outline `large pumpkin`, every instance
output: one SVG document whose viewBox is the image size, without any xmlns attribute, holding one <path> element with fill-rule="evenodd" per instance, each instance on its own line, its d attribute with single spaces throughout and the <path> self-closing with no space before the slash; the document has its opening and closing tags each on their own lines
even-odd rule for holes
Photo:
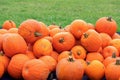
<svg viewBox="0 0 120 80">
<path fill-rule="evenodd" d="M 116 62 L 114 62 L 108 65 L 105 70 L 105 74 L 106 80 L 118 80 L 120 76 L 120 59 L 117 59 Z"/>
<path fill-rule="evenodd" d="M 10 34 L 5 34 L 7 35 L 3 37 L 5 37 L 3 41 L 3 49 L 4 51 L 6 56 L 11 57 L 16 54 L 21 53 L 22 53 L 26 52 L 27 48 L 27 45 L 24 39 L 23 40 L 23 36 L 22 38 L 19 34 L 15 34 L 9 33 Z"/>
<path fill-rule="evenodd" d="M 36 41 L 36 40 L 45 36 L 49 35 L 49 31 L 45 25 L 37 21 L 32 19 L 29 19 L 21 23 L 19 27 L 18 32 L 27 42 L 32 43 Z"/>
<path fill-rule="evenodd" d="M 71 57 L 63 59 L 62 60 L 58 62 L 56 69 L 56 73 L 58 80 L 82 80 L 82 79 L 84 72 L 84 68 L 82 64 L 79 60 L 75 59 L 74 59 Z"/>
<path fill-rule="evenodd" d="M 98 50 L 102 45 L 102 40 L 99 34 L 100 33 L 98 33 L 94 30 L 90 29 L 84 33 L 81 38 L 81 43 L 84 48 L 88 51 L 90 52 L 94 52 L 98 51 Z"/>
<path fill-rule="evenodd" d="M 95 28 L 96 30 L 97 31 L 101 33 L 106 33 L 110 35 L 111 36 L 113 36 L 117 30 L 117 24 L 115 20 L 114 20 L 110 17 L 101 17 L 103 18 L 99 18 L 96 22 Z"/>
<path fill-rule="evenodd" d="M 70 50 L 75 44 L 75 39 L 73 35 L 71 33 L 67 32 L 59 32 L 61 33 L 57 33 L 57 34 L 53 36 L 53 47 L 54 47 L 56 51 L 60 52 Z"/>
</svg>

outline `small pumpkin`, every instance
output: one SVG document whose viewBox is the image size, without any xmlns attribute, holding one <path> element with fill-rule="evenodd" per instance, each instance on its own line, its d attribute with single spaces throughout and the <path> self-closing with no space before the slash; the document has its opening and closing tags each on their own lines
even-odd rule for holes
<svg viewBox="0 0 120 80">
<path fill-rule="evenodd" d="M 89 29 L 87 23 L 83 20 L 77 19 L 79 20 L 74 20 L 70 25 L 70 31 L 74 36 L 76 39 L 80 39 L 80 38 L 84 32 L 85 32 Z"/>
<path fill-rule="evenodd" d="M 119 33 L 116 32 L 112 37 L 112 39 L 120 39 L 120 37 Z"/>
<path fill-rule="evenodd" d="M 0 79 L 2 77 L 5 71 L 5 68 L 3 63 L 1 61 L 0 64 Z"/>
<path fill-rule="evenodd" d="M 88 76 L 90 80 L 102 80 L 102 79 L 104 76 L 105 68 L 103 64 L 101 64 L 103 63 L 97 60 L 94 60 L 89 63 L 88 64 L 86 68 L 85 69 L 85 74 Z"/>
<path fill-rule="evenodd" d="M 57 61 L 55 62 L 58 62 L 58 58 L 59 54 L 55 51 L 52 51 L 50 55 L 52 57 Z"/>
<path fill-rule="evenodd" d="M 48 65 L 49 69 L 51 72 L 54 71 L 55 71 L 57 63 L 57 61 L 53 58 L 50 56 L 43 56 L 39 58 L 41 60 Z"/>
<path fill-rule="evenodd" d="M 99 18 L 96 22 L 95 27 L 96 31 L 97 31 L 101 33 L 106 33 L 111 36 L 113 36 L 117 30 L 117 25 L 116 21 L 111 18 L 113 17 L 103 17 Z"/>
<path fill-rule="evenodd" d="M 22 75 L 25 80 L 47 80 L 48 77 L 50 73 L 49 69 L 47 65 L 48 64 L 46 64 L 41 60 L 37 59 L 33 59 L 31 60 L 26 62 L 24 66 L 23 67 L 22 71 Z"/>
<path fill-rule="evenodd" d="M 79 60 L 75 59 L 74 59 L 71 57 L 67 58 L 65 58 L 58 62 L 56 69 L 56 73 L 58 80 L 82 80 L 83 75 L 84 73 L 84 69 L 82 64 Z"/>
<path fill-rule="evenodd" d="M 91 23 L 87 23 L 89 29 L 95 29 L 95 26 Z"/>
<path fill-rule="evenodd" d="M 5 29 L 9 30 L 11 28 L 16 28 L 16 25 L 14 21 L 12 20 L 7 20 L 3 23 L 2 28 Z"/>
<path fill-rule="evenodd" d="M 10 33 L 18 33 L 18 28 L 11 28 L 7 31 Z"/>
<path fill-rule="evenodd" d="M 100 34 L 94 30 L 90 29 L 89 30 L 85 32 L 82 36 L 80 40 L 83 47 L 89 52 L 94 52 L 98 51 L 98 50 L 102 45 L 102 40 Z"/>
<path fill-rule="evenodd" d="M 71 33 L 67 32 L 59 32 L 61 33 L 57 33 L 57 34 L 53 36 L 53 46 L 55 50 L 59 53 L 63 51 L 66 51 L 71 49 L 75 44 L 75 39 L 73 35 Z"/>
<path fill-rule="evenodd" d="M 25 41 L 22 36 L 18 35 L 20 34 L 16 34 L 8 33 L 10 34 L 5 34 L 7 35 L 3 37 L 5 37 L 3 41 L 3 49 L 6 56 L 11 57 L 14 55 L 19 53 L 23 53 L 27 51 L 27 45 Z"/>
<path fill-rule="evenodd" d="M 105 70 L 105 76 L 107 80 L 118 80 L 120 76 L 120 59 L 117 59 L 116 61 L 108 65 Z"/>
<path fill-rule="evenodd" d="M 87 52 L 84 48 L 84 47 L 80 45 L 75 45 L 77 46 L 74 46 L 71 50 L 72 53 L 76 59 L 85 59 L 86 58 L 86 54 Z"/>
<path fill-rule="evenodd" d="M 37 40 L 45 36 L 48 36 L 49 35 L 49 31 L 45 25 L 41 23 L 36 20 L 32 19 L 27 19 L 29 20 L 26 20 L 20 24 L 18 31 L 19 34 L 29 43 L 33 43 Z"/>
<path fill-rule="evenodd" d="M 15 79 L 21 79 L 22 77 L 22 69 L 24 64 L 28 61 L 29 61 L 29 57 L 24 54 L 17 54 L 12 57 L 8 66 L 8 69 L 7 69 L 10 76 L 14 78 Z"/>
<path fill-rule="evenodd" d="M 8 30 L 4 29 L 0 29 L 0 34 L 3 34 L 8 33 Z"/>
<path fill-rule="evenodd" d="M 50 55 L 53 50 L 53 48 L 51 42 L 48 40 L 43 38 L 38 40 L 34 43 L 33 47 L 33 51 L 34 55 L 38 58 L 41 56 L 48 55 Z"/>
</svg>

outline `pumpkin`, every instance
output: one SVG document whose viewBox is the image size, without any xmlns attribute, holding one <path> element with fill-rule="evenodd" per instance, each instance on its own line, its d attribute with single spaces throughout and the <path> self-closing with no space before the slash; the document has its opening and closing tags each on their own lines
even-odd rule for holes
<svg viewBox="0 0 120 80">
<path fill-rule="evenodd" d="M 120 37 L 119 33 L 115 33 L 112 37 L 112 39 L 120 39 Z"/>
<path fill-rule="evenodd" d="M 60 32 L 61 32 L 63 31 L 59 28 L 55 28 L 51 30 L 50 31 L 50 36 L 52 37 L 56 34 Z"/>
<path fill-rule="evenodd" d="M 119 52 L 120 54 L 120 39 L 112 39 L 109 44 L 110 46 L 114 46 L 116 49 L 117 47 L 117 49 Z"/>
<path fill-rule="evenodd" d="M 74 57 L 71 51 L 64 51 L 60 53 L 58 57 L 58 62 L 63 59 L 66 58 L 68 58 L 70 56 Z"/>
<path fill-rule="evenodd" d="M 103 48 L 109 45 L 109 44 L 112 39 L 108 34 L 104 33 L 100 33 L 100 34 L 102 41 L 102 48 Z"/>
<path fill-rule="evenodd" d="M 53 49 L 51 42 L 48 40 L 43 38 L 38 40 L 34 43 L 33 47 L 33 51 L 34 55 L 38 58 L 41 56 L 48 55 L 50 55 Z"/>
<path fill-rule="evenodd" d="M 25 55 L 26 55 L 31 59 L 35 59 L 36 58 L 33 52 L 29 50 L 28 49 L 25 53 Z"/>
<path fill-rule="evenodd" d="M 11 28 L 7 31 L 10 33 L 18 33 L 18 28 Z"/>
<path fill-rule="evenodd" d="M 71 33 L 67 32 L 59 32 L 61 33 L 57 33 L 57 34 L 53 36 L 53 46 L 55 50 L 59 53 L 63 51 L 66 51 L 71 49 L 75 44 L 75 39 L 73 35 Z"/>
<path fill-rule="evenodd" d="M 3 40 L 3 36 L 4 35 L 0 34 L 0 51 L 2 51 L 3 47 L 2 48 Z"/>
<path fill-rule="evenodd" d="M 90 61 L 96 60 L 100 60 L 98 61 L 103 62 L 104 58 L 105 57 L 101 56 L 103 55 L 98 52 L 90 52 L 92 53 L 87 53 L 86 60 L 87 61 L 92 62 Z"/>
<path fill-rule="evenodd" d="M 10 76 L 14 78 L 15 79 L 21 79 L 22 77 L 22 69 L 24 64 L 28 61 L 29 61 L 29 57 L 24 54 L 17 54 L 12 57 L 8 66 L 8 69 L 7 69 Z"/>
<path fill-rule="evenodd" d="M 3 63 L 1 61 L 0 63 L 0 78 L 3 76 L 5 68 Z"/>
<path fill-rule="evenodd" d="M 55 71 L 57 63 L 57 61 L 53 58 L 50 56 L 43 56 L 39 58 L 41 60 L 48 65 L 49 69 L 51 72 L 54 71 Z"/>
<path fill-rule="evenodd" d="M 53 23 L 54 24 L 52 24 L 48 26 L 49 30 L 51 30 L 55 28 L 59 28 L 61 27 L 57 25 Z"/>
<path fill-rule="evenodd" d="M 10 34 L 6 35 L 3 41 L 3 49 L 5 53 L 6 56 L 11 57 L 16 54 L 21 53 L 19 52 L 23 53 L 26 52 L 27 48 L 27 45 L 25 41 L 22 36 L 18 35 L 20 34 L 16 34 L 8 33 Z"/>
<path fill-rule="evenodd" d="M 70 31 L 74 36 L 76 39 L 80 39 L 80 38 L 84 32 L 85 32 L 89 29 L 87 23 L 83 20 L 77 19 L 79 20 L 74 20 L 70 25 Z"/>
<path fill-rule="evenodd" d="M 84 71 L 87 66 L 87 62 L 83 59 L 78 59 L 81 63 L 83 65 Z"/>
<path fill-rule="evenodd" d="M 69 32 L 70 32 L 70 25 L 68 25 L 64 27 L 64 31 Z"/>
<path fill-rule="evenodd" d="M 102 40 L 99 34 L 99 32 L 98 34 L 95 30 L 89 29 L 89 30 L 85 32 L 82 36 L 80 40 L 83 47 L 89 52 L 94 52 L 99 51 L 97 50 L 101 47 L 102 43 Z"/>
<path fill-rule="evenodd" d="M 107 46 L 103 49 L 102 54 L 104 58 L 106 58 L 110 56 L 112 56 L 113 52 L 114 54 L 115 52 L 116 56 L 119 56 L 119 53 L 117 49 L 113 46 Z"/>
<path fill-rule="evenodd" d="M 27 19 L 29 20 L 26 20 L 20 24 L 18 31 L 19 34 L 29 43 L 33 43 L 37 40 L 45 36 L 48 36 L 49 35 L 49 31 L 46 26 L 36 20 L 32 19 Z"/>
<path fill-rule="evenodd" d="M 3 23 L 2 28 L 5 29 L 9 30 L 11 28 L 16 28 L 16 25 L 14 21 L 10 20 L 7 20 Z"/>
<path fill-rule="evenodd" d="M 52 43 L 53 38 L 50 36 L 45 36 L 44 38 L 48 40 Z"/>
<path fill-rule="evenodd" d="M 117 59 L 116 61 L 108 65 L 105 70 L 105 74 L 106 80 L 118 80 L 120 76 L 120 59 Z"/>
<path fill-rule="evenodd" d="M 112 56 L 110 56 L 104 59 L 103 63 L 106 68 L 110 63 L 115 62 L 118 57 L 117 57 L 115 53 L 113 53 Z"/>
<path fill-rule="evenodd" d="M 95 29 L 95 26 L 91 23 L 87 23 L 89 29 Z"/>
<path fill-rule="evenodd" d="M 4 54 L 1 50 L 0 55 L 0 62 L 2 62 L 3 63 L 5 68 L 4 69 L 6 72 L 7 70 L 7 69 L 10 59 L 5 55 Z"/>
<path fill-rule="evenodd" d="M 56 73 L 58 80 L 82 80 L 82 79 L 84 72 L 84 68 L 82 64 L 79 60 L 75 59 L 74 59 L 71 57 L 67 58 L 65 58 L 58 62 L 56 69 Z"/>
<path fill-rule="evenodd" d="M 89 78 L 91 80 L 102 80 L 102 79 L 104 76 L 105 68 L 103 64 L 101 62 L 97 60 L 94 60 L 89 63 L 88 64 L 86 68 L 85 69 L 85 73 Z"/>
<path fill-rule="evenodd" d="M 111 18 L 113 17 L 103 17 L 99 18 L 96 22 L 95 27 L 96 31 L 97 31 L 101 33 L 106 33 L 110 35 L 111 36 L 113 36 L 117 30 L 117 25 L 116 21 Z"/>
<path fill-rule="evenodd" d="M 86 52 L 88 52 L 84 49 L 85 48 L 80 45 L 75 45 L 77 46 L 74 46 L 71 50 L 72 53 L 76 59 L 85 59 L 86 57 Z"/>
<path fill-rule="evenodd" d="M 0 34 L 3 34 L 8 33 L 8 30 L 4 29 L 0 29 Z"/>
<path fill-rule="evenodd" d="M 48 65 L 43 62 L 42 60 L 37 59 L 33 59 L 29 61 L 27 61 L 23 67 L 22 71 L 22 75 L 24 79 L 25 80 L 47 80 L 48 76 L 50 73 Z"/>
</svg>

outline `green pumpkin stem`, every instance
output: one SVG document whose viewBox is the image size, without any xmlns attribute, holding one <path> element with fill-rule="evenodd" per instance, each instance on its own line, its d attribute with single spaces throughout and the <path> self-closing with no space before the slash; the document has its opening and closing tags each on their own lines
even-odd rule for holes
<svg viewBox="0 0 120 80">
<path fill-rule="evenodd" d="M 65 42 L 64 41 L 64 38 L 60 38 L 59 41 L 61 43 Z"/>
<path fill-rule="evenodd" d="M 88 35 L 89 34 L 85 33 L 83 34 L 86 39 L 88 36 Z"/>
<path fill-rule="evenodd" d="M 107 20 L 111 22 L 112 21 L 112 17 L 108 17 Z"/>
<path fill-rule="evenodd" d="M 120 65 L 120 59 L 116 59 L 116 65 Z"/>
<path fill-rule="evenodd" d="M 38 32 L 36 32 L 34 33 L 35 37 L 43 36 L 42 35 L 42 34 Z"/>
<path fill-rule="evenodd" d="M 112 58 L 116 58 L 116 53 L 115 52 L 112 54 Z"/>
</svg>

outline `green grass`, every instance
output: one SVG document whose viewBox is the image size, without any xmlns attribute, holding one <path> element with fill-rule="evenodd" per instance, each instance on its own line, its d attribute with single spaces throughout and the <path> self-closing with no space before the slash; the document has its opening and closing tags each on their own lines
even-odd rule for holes
<svg viewBox="0 0 120 80">
<path fill-rule="evenodd" d="M 85 20 L 85 21 L 90 23 L 95 24 L 96 20 L 101 17 L 106 16 L 112 16 L 112 17 L 117 23 L 119 27 L 120 25 L 120 0 L 0 0 L 0 25 L 2 25 L 5 20 L 13 20 L 19 27 L 20 23 L 27 19 L 36 19 L 36 20 L 44 22 L 47 25 L 51 25 L 49 24 L 56 23 L 57 25 L 61 25 L 63 27 L 69 24 L 74 20 L 77 19 L 81 19 Z M 120 31 L 120 28 L 118 28 L 118 31 Z"/>
</svg>

